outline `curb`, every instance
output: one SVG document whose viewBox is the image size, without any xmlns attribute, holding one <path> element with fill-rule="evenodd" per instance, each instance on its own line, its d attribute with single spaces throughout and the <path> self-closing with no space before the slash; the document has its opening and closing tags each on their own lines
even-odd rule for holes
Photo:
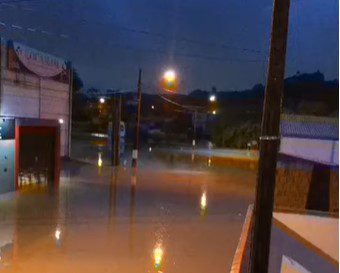
<svg viewBox="0 0 340 273">
<path fill-rule="evenodd" d="M 247 252 L 247 247 L 250 241 L 252 218 L 254 205 L 252 204 L 253 205 L 249 205 L 243 226 L 241 234 L 235 254 L 233 259 L 231 268 L 230 273 L 240 273 L 247 272 L 247 267 L 248 263 L 246 259 L 246 258 L 250 258 L 246 256 Z"/>
</svg>

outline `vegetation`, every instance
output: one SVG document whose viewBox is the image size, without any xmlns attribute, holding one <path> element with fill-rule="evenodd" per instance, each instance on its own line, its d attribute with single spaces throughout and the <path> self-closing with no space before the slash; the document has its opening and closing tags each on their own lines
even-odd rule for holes
<svg viewBox="0 0 340 273">
<path fill-rule="evenodd" d="M 218 147 L 245 148 L 256 148 L 259 135 L 265 86 L 257 84 L 250 89 L 239 91 L 218 91 L 214 86 L 212 91 L 200 90 L 195 90 L 188 95 L 170 94 L 166 96 L 181 105 L 200 106 L 204 113 L 211 112 L 206 117 L 206 121 L 200 121 L 200 125 L 205 128 L 198 128 L 196 132 L 196 138 L 198 142 L 209 139 Z M 338 116 L 338 103 L 339 91 L 338 80 L 326 81 L 323 74 L 318 71 L 310 74 L 302 74 L 298 72 L 293 76 L 285 79 L 284 99 L 282 104 L 284 113 L 323 116 Z M 187 137 L 187 144 L 191 141 L 193 134 L 192 112 L 167 102 L 155 94 L 142 94 L 142 121 L 141 131 L 142 137 L 148 137 L 148 130 L 160 130 L 164 136 L 164 140 L 183 141 L 183 136 Z M 107 102 L 103 105 L 98 105 L 98 97 L 104 93 L 95 88 L 91 88 L 86 92 L 78 92 L 74 94 L 73 117 L 75 121 L 90 122 L 92 130 L 105 131 L 112 112 L 111 99 L 116 91 L 106 92 Z M 136 95 L 132 93 L 123 93 L 123 108 L 122 119 L 126 122 L 127 128 L 134 128 L 136 108 Z M 217 101 L 213 105 L 209 101 L 209 96 L 212 92 L 217 95 Z M 212 107 L 216 107 L 217 115 L 211 115 Z M 78 79 L 78 87 L 82 86 L 82 82 L 75 72 Z"/>
</svg>

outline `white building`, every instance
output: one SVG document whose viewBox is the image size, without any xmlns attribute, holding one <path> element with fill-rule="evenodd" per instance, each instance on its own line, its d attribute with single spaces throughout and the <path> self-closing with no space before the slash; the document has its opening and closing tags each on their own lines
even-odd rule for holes
<svg viewBox="0 0 340 273">
<path fill-rule="evenodd" d="M 69 156 L 70 146 L 71 118 L 71 91 L 70 66 L 67 61 L 49 54 L 42 52 L 17 42 L 1 39 L 1 48 L 0 55 L 1 61 L 0 94 L 0 116 L 7 117 L 17 117 L 34 118 L 52 120 L 58 120 L 60 123 L 60 156 Z"/>
<path fill-rule="evenodd" d="M 280 154 L 281 154 L 309 161 L 323 164 L 331 166 L 339 166 L 339 135 L 338 118 L 295 115 L 282 115 L 280 129 L 281 135 Z"/>
</svg>

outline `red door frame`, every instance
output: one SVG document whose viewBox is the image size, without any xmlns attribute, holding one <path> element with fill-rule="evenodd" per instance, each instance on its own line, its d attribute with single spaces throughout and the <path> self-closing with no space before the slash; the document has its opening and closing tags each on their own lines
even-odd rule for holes
<svg viewBox="0 0 340 273">
<path fill-rule="evenodd" d="M 25 134 L 42 135 L 50 135 L 54 136 L 55 140 L 55 156 L 54 160 L 55 164 L 54 169 L 54 178 L 53 185 L 56 190 L 59 186 L 60 168 L 60 131 L 59 127 L 53 126 L 55 127 L 41 126 L 28 126 L 16 125 L 15 128 L 15 190 L 19 190 L 19 180 L 18 182 L 19 177 L 20 163 L 20 136 Z"/>
</svg>

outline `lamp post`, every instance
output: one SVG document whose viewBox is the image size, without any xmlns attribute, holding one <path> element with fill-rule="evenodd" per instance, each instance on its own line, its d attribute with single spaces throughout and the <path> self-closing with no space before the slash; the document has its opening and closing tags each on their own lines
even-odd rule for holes
<svg viewBox="0 0 340 273">
<path fill-rule="evenodd" d="M 137 167 L 138 152 L 139 146 L 139 131 L 140 123 L 141 103 L 141 83 L 142 71 L 140 68 L 139 70 L 138 82 L 137 87 L 137 109 L 136 122 L 135 137 L 133 149 L 132 154 L 132 167 Z"/>
</svg>

